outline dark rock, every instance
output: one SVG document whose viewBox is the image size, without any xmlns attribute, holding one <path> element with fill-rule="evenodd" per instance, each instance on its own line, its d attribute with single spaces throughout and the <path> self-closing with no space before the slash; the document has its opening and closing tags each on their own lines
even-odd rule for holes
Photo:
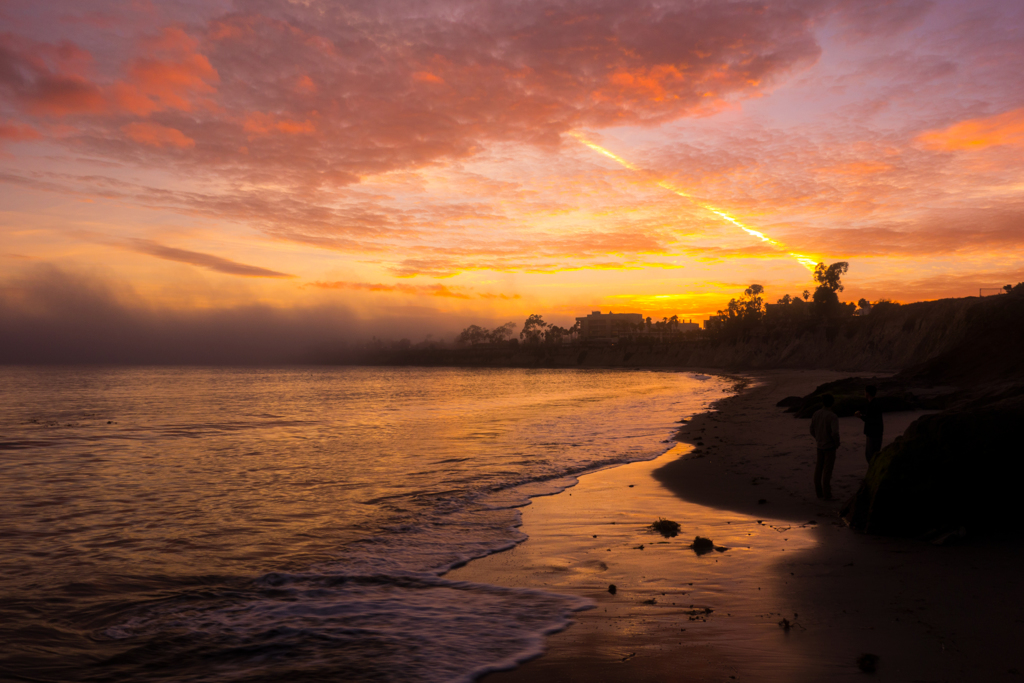
<svg viewBox="0 0 1024 683">
<path fill-rule="evenodd" d="M 906 381 L 885 379 L 853 377 L 827 383 L 819 386 L 813 392 L 802 398 L 800 404 L 790 406 L 787 412 L 794 412 L 797 418 L 809 418 L 822 407 L 821 396 L 828 394 L 833 395 L 835 402 L 832 409 L 840 417 L 849 417 L 866 406 L 865 387 L 870 384 L 877 385 L 879 392 L 875 400 L 884 413 L 922 409 L 922 401 L 909 389 Z"/>
<path fill-rule="evenodd" d="M 617 588 L 615 584 L 610 584 L 607 589 L 610 594 L 615 595 L 617 592 Z"/>
<path fill-rule="evenodd" d="M 869 653 L 862 653 L 857 660 L 857 666 L 862 672 L 872 674 L 876 672 L 879 661 L 879 656 Z"/>
<path fill-rule="evenodd" d="M 1024 459 L 1020 458 L 1019 424 L 1024 423 L 1024 385 L 1004 391 L 1001 396 L 979 399 L 937 414 L 923 416 L 909 426 L 905 434 L 883 449 L 873 460 L 857 494 L 844 506 L 841 515 L 853 528 L 871 533 L 919 536 L 931 530 L 955 530 L 958 538 L 975 529 L 986 529 L 1011 522 L 1019 513 L 1016 488 L 1024 473 Z"/>
</svg>

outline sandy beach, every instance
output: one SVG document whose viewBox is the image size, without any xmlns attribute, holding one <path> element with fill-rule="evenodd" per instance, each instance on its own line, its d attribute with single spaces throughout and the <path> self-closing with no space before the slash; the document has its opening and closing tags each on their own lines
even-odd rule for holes
<svg viewBox="0 0 1024 683">
<path fill-rule="evenodd" d="M 867 652 L 878 657 L 873 679 L 891 681 L 1023 681 L 1024 585 L 1019 568 L 1024 558 L 1020 539 L 984 538 L 937 546 L 917 540 L 865 536 L 849 530 L 837 515 L 844 501 L 855 492 L 866 469 L 860 420 L 841 418 L 842 440 L 833 478 L 834 502 L 817 501 L 812 486 L 814 451 L 807 420 L 796 419 L 775 406 L 785 396 L 807 394 L 820 384 L 850 375 L 832 371 L 785 371 L 755 372 L 737 378 L 738 393 L 681 426 L 678 445 L 660 458 L 584 475 L 577 486 L 557 495 L 535 499 L 523 512 L 523 529 L 530 539 L 508 551 L 483 558 L 447 574 L 448 578 L 582 595 L 592 600 L 595 608 L 578 613 L 575 625 L 548 638 L 546 654 L 515 669 L 486 676 L 487 683 L 562 681 L 805 681 L 861 680 L 858 658 Z M 921 412 L 886 413 L 885 443 L 894 440 Z M 680 535 L 667 539 L 646 527 L 660 517 L 680 522 Z M 701 555 L 688 547 L 697 535 L 713 539 L 717 550 Z"/>
</svg>

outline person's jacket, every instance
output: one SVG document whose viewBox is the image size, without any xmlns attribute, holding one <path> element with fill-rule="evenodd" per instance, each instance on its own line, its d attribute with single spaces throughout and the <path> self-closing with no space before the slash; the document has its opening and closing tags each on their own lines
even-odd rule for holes
<svg viewBox="0 0 1024 683">
<path fill-rule="evenodd" d="M 830 408 L 824 407 L 814 413 L 811 420 L 810 433 L 815 437 L 818 449 L 834 449 L 838 448 L 840 444 L 839 426 L 838 417 Z"/>
<path fill-rule="evenodd" d="M 864 423 L 864 428 L 863 433 L 869 437 L 878 438 L 882 437 L 884 428 L 882 415 L 882 411 L 876 400 L 871 400 L 861 412 L 860 416 Z"/>
</svg>

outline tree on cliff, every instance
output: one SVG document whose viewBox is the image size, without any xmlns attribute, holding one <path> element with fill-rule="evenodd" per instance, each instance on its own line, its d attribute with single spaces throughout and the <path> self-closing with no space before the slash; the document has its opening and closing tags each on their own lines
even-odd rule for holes
<svg viewBox="0 0 1024 683">
<path fill-rule="evenodd" d="M 739 319 L 749 322 L 755 322 L 763 318 L 764 310 L 762 295 L 765 289 L 759 284 L 753 284 L 744 291 L 744 296 L 739 299 L 731 299 L 726 311 L 719 311 L 719 315 L 726 315 L 731 319 Z"/>
<path fill-rule="evenodd" d="M 849 266 L 848 262 L 838 262 L 826 267 L 824 263 L 818 263 L 814 272 L 814 280 L 818 283 L 813 296 L 814 303 L 822 304 L 838 302 L 838 292 L 845 290 L 841 282 L 841 276 L 847 272 Z"/>
<path fill-rule="evenodd" d="M 552 324 L 547 327 L 544 333 L 545 342 L 549 344 L 558 344 L 562 343 L 563 337 L 569 335 L 569 330 L 565 328 Z"/>
<path fill-rule="evenodd" d="M 838 317 L 844 310 L 839 302 L 838 293 L 844 290 L 841 280 L 842 275 L 848 271 L 848 262 L 838 262 L 827 266 L 823 263 L 818 263 L 814 272 L 814 279 L 818 284 L 814 292 L 812 299 L 819 315 L 827 317 Z"/>
<path fill-rule="evenodd" d="M 731 299 L 726 309 L 718 311 L 718 315 L 723 317 L 721 330 L 727 334 L 739 334 L 757 325 L 764 316 L 764 304 L 762 295 L 765 289 L 759 284 L 753 284 L 744 291 L 744 295 L 738 299 Z"/>
<path fill-rule="evenodd" d="M 508 322 L 503 325 L 497 327 L 489 333 L 489 340 L 493 343 L 499 343 L 511 338 L 514 333 L 514 329 L 517 325 L 513 322 Z"/>
<path fill-rule="evenodd" d="M 544 329 L 548 326 L 543 320 L 541 315 L 537 314 L 531 314 L 527 319 L 520 334 L 520 338 L 530 343 L 539 343 L 544 333 Z"/>
<path fill-rule="evenodd" d="M 489 330 L 476 325 L 471 325 L 466 328 L 456 337 L 455 342 L 459 344 L 478 344 L 486 341 L 489 334 Z"/>
</svg>

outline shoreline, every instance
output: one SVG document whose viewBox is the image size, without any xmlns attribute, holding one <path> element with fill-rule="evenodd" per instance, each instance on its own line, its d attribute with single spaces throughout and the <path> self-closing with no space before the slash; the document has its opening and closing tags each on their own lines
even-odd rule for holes
<svg viewBox="0 0 1024 683">
<path fill-rule="evenodd" d="M 1023 586 L 1017 570 L 1024 558 L 1019 542 L 991 541 L 939 548 L 912 540 L 862 536 L 838 521 L 838 508 L 856 490 L 865 469 L 857 418 L 840 419 L 843 441 L 833 478 L 834 502 L 816 501 L 812 490 L 813 451 L 806 420 L 797 420 L 774 405 L 784 395 L 806 394 L 818 385 L 850 374 L 827 371 L 775 371 L 742 374 L 751 384 L 686 422 L 675 437 L 682 443 L 652 461 L 632 463 L 582 475 L 577 485 L 553 496 L 533 500 L 523 511 L 522 530 L 530 537 L 513 549 L 475 560 L 445 577 L 589 597 L 597 608 L 579 613 L 567 629 L 548 637 L 546 653 L 512 670 L 485 675 L 486 683 L 695 680 L 821 681 L 861 676 L 856 657 L 865 652 L 879 656 L 878 680 L 1024 680 L 1010 671 L 1024 671 L 1024 658 L 1016 654 L 1016 636 L 1024 622 L 1024 608 L 1005 598 Z M 661 516 L 681 522 L 681 536 L 665 540 L 643 528 Z M 886 414 L 886 444 L 902 432 L 921 412 Z M 730 549 L 700 557 L 686 546 L 699 533 Z"/>
</svg>

